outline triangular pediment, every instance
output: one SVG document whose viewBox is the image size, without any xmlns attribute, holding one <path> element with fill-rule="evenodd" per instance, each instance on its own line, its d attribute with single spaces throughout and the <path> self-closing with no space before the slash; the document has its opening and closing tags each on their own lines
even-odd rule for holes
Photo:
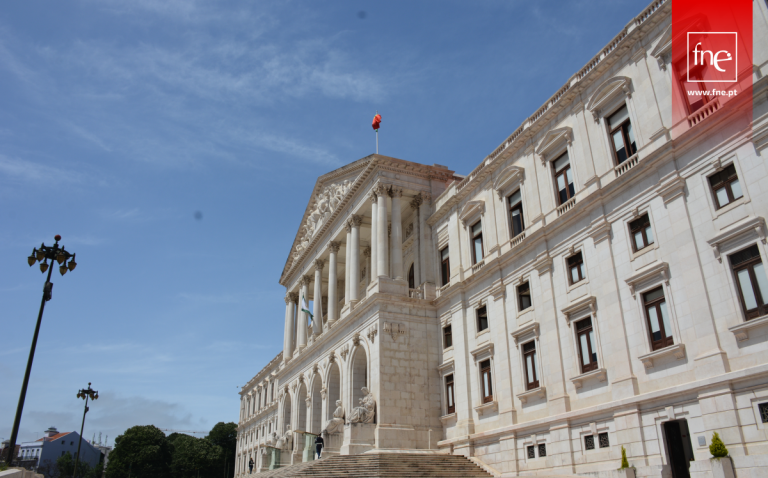
<svg viewBox="0 0 768 478">
<path fill-rule="evenodd" d="M 651 52 L 651 56 L 658 58 L 665 53 L 671 49 L 672 43 L 672 27 L 670 24 L 662 33 L 659 39 L 654 48 Z"/>
</svg>

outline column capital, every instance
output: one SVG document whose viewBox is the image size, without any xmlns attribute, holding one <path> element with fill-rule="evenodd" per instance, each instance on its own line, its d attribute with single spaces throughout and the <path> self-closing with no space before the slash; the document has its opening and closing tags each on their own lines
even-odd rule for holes
<svg viewBox="0 0 768 478">
<path fill-rule="evenodd" d="M 351 215 L 348 221 L 351 227 L 358 227 L 362 224 L 363 218 L 362 216 L 358 215 Z"/>
<path fill-rule="evenodd" d="M 344 225 L 345 229 L 348 234 L 351 233 L 352 227 L 352 226 L 349 219 L 347 219 L 344 223 Z"/>
<path fill-rule="evenodd" d="M 423 192 L 421 192 L 420 195 L 424 204 L 427 205 L 431 204 L 433 198 L 431 193 Z"/>
<path fill-rule="evenodd" d="M 321 259 L 315 259 L 313 263 L 316 270 L 322 271 L 324 267 L 325 263 L 325 261 Z"/>
<path fill-rule="evenodd" d="M 376 204 L 378 199 L 378 197 L 374 190 L 372 189 L 370 193 L 368 195 L 368 199 L 374 204 Z"/>
<path fill-rule="evenodd" d="M 304 275 L 300 280 L 300 285 L 303 286 L 307 285 L 307 286 L 311 283 L 312 279 L 309 275 Z"/>
<path fill-rule="evenodd" d="M 328 246 L 329 250 L 334 253 L 338 253 L 339 250 L 341 245 L 341 242 L 335 241 L 331 241 Z"/>
<path fill-rule="evenodd" d="M 420 194 L 416 196 L 415 196 L 413 200 L 410 203 L 410 207 L 413 209 L 418 209 L 421 204 L 422 204 L 423 200 Z"/>
<path fill-rule="evenodd" d="M 393 186 L 393 187 L 390 188 L 390 196 L 394 198 L 398 198 L 402 197 L 403 192 L 403 188 Z"/>
<path fill-rule="evenodd" d="M 389 186 L 385 184 L 381 183 L 377 183 L 374 187 L 373 190 L 377 196 L 382 197 L 386 197 L 389 193 Z"/>
</svg>

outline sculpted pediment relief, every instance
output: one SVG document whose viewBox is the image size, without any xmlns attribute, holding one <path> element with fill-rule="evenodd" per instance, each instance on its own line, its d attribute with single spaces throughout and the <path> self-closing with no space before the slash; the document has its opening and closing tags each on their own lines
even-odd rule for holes
<svg viewBox="0 0 768 478">
<path fill-rule="evenodd" d="M 301 239 L 293 252 L 293 261 L 297 260 L 315 235 L 321 228 L 332 214 L 338 207 L 342 200 L 349 190 L 353 182 L 348 179 L 343 180 L 343 181 L 331 184 L 322 188 L 315 196 L 305 223 L 300 228 Z"/>
</svg>

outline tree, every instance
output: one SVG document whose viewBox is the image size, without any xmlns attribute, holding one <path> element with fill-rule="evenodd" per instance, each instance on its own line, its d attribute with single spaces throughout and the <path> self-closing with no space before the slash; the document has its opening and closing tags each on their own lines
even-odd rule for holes
<svg viewBox="0 0 768 478">
<path fill-rule="evenodd" d="M 729 452 L 717 432 L 714 432 L 709 449 L 713 457 L 718 458 L 727 457 Z"/>
<path fill-rule="evenodd" d="M 221 466 L 225 468 L 228 463 L 232 468 L 235 461 L 237 442 L 237 424 L 230 422 L 228 423 L 220 422 L 216 424 L 205 438 L 214 444 L 219 446 L 223 449 L 222 462 Z"/>
<path fill-rule="evenodd" d="M 68 452 L 56 459 L 55 464 L 50 460 L 45 460 L 38 468 L 37 472 L 44 475 L 47 478 L 71 478 L 74 472 L 75 458 Z M 96 467 L 91 467 L 89 463 L 80 461 L 78 467 L 76 478 L 97 478 L 101 477 L 102 466 L 100 462 Z"/>
<path fill-rule="evenodd" d="M 115 446 L 109 456 L 109 461 L 106 471 L 106 478 L 128 478 L 129 474 L 135 478 L 167 478 L 170 474 L 170 466 L 172 461 L 173 447 L 161 430 L 151 425 L 131 427 L 115 439 Z"/>
<path fill-rule="evenodd" d="M 622 454 L 621 460 L 621 464 L 620 469 L 622 469 L 629 468 L 629 464 L 628 462 L 625 448 L 622 445 L 621 450 L 621 456 Z"/>
<path fill-rule="evenodd" d="M 223 449 L 219 446 L 207 440 L 185 435 L 179 435 L 174 442 L 174 447 L 173 460 L 171 466 L 172 476 L 176 478 L 200 477 L 203 478 L 217 478 L 222 475 Z"/>
</svg>

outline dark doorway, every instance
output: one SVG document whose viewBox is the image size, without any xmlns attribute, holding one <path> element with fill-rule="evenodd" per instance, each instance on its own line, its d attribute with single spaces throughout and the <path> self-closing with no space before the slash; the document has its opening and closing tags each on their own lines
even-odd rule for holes
<svg viewBox="0 0 768 478">
<path fill-rule="evenodd" d="M 693 459 L 693 454 L 687 421 L 685 420 L 677 420 L 663 423 L 664 436 L 666 444 L 667 456 L 671 469 L 673 478 L 690 478 L 689 468 L 689 464 Z"/>
<path fill-rule="evenodd" d="M 411 264 L 410 269 L 409 267 L 408 278 L 409 288 L 411 289 L 415 289 L 415 283 L 414 268 L 414 264 Z"/>
</svg>

